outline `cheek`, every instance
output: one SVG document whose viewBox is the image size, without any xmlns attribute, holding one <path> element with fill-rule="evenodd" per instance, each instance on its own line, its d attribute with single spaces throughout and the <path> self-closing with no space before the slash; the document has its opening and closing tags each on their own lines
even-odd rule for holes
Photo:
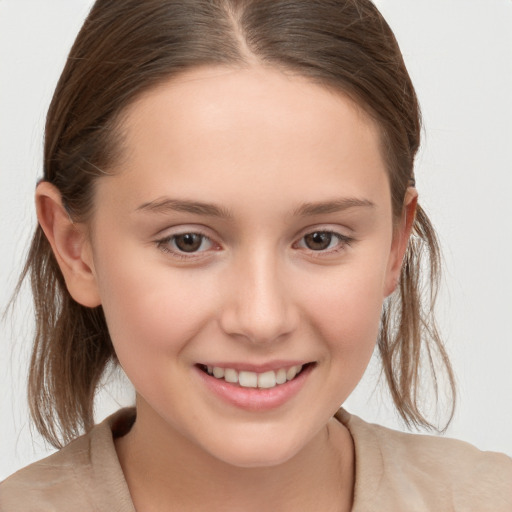
<svg viewBox="0 0 512 512">
<path fill-rule="evenodd" d="M 124 367 L 123 361 L 164 357 L 181 351 L 186 344 L 204 325 L 209 320 L 213 302 L 212 287 L 205 285 L 203 276 L 185 273 L 150 261 L 146 258 L 142 263 L 135 258 L 124 258 L 113 261 L 103 258 L 105 265 L 99 272 L 98 278 L 102 303 L 111 337 L 119 359 Z"/>
<path fill-rule="evenodd" d="M 336 356 L 343 358 L 347 365 L 354 363 L 354 359 L 359 359 L 363 361 L 370 357 L 377 338 L 382 310 L 385 269 L 385 262 L 374 261 L 370 264 L 359 267 L 351 266 L 341 267 L 330 275 L 326 275 L 320 282 L 312 283 L 305 283 L 304 289 L 309 290 L 309 294 L 303 299 L 310 314 L 311 322 L 329 346 L 329 350 Z"/>
</svg>

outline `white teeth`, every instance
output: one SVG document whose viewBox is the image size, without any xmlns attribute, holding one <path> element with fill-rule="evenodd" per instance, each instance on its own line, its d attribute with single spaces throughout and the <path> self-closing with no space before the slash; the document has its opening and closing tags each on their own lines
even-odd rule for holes
<svg viewBox="0 0 512 512">
<path fill-rule="evenodd" d="M 286 371 L 283 367 L 282 369 L 279 369 L 276 373 L 276 384 L 282 384 L 286 382 Z"/>
<path fill-rule="evenodd" d="M 288 369 L 286 375 L 287 380 L 291 380 L 299 373 L 302 368 L 303 367 L 299 365 L 297 366 L 293 366 Z"/>
<path fill-rule="evenodd" d="M 226 382 L 233 383 L 237 383 L 239 379 L 238 372 L 235 370 L 230 368 L 226 368 L 224 371 L 224 378 Z"/>
<path fill-rule="evenodd" d="M 258 373 L 249 371 L 238 371 L 232 368 L 226 368 L 211 366 L 206 367 L 208 373 L 218 379 L 223 379 L 229 383 L 238 384 L 243 387 L 250 388 L 259 388 L 268 389 L 285 383 L 295 378 L 298 373 L 303 369 L 302 365 L 298 365 L 287 368 L 282 368 L 276 371 L 267 371 L 262 373 Z"/>
<path fill-rule="evenodd" d="M 265 372 L 258 375 L 258 387 L 261 388 L 272 388 L 276 386 L 276 373 L 273 371 L 267 371 L 269 372 Z"/>
<path fill-rule="evenodd" d="M 213 367 L 213 373 L 214 377 L 219 378 L 223 378 L 225 373 L 224 368 L 218 367 Z"/>
<path fill-rule="evenodd" d="M 257 387 L 258 376 L 257 373 L 253 372 L 245 371 L 240 371 L 239 374 L 239 382 L 240 386 L 245 387 L 249 387 L 253 388 Z"/>
</svg>

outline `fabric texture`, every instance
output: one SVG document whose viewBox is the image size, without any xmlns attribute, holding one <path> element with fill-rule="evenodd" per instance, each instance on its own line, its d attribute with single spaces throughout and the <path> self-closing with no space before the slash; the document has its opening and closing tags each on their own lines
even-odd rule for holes
<svg viewBox="0 0 512 512">
<path fill-rule="evenodd" d="M 353 512 L 484 512 L 512 512 L 512 459 L 503 454 L 480 451 L 467 443 L 440 437 L 406 434 L 368 423 L 342 409 L 335 415 L 350 431 L 355 445 L 355 486 Z M 116 453 L 113 439 L 129 431 L 135 419 L 135 409 L 122 409 L 92 429 L 88 434 L 80 437 L 58 452 L 19 471 L 0 484 L 0 512 L 136 512 Z"/>
</svg>

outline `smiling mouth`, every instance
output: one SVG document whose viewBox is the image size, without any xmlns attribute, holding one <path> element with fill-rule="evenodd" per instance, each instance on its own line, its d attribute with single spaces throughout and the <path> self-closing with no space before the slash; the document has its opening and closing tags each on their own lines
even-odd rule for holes
<svg viewBox="0 0 512 512">
<path fill-rule="evenodd" d="M 235 369 L 200 364 L 198 367 L 205 373 L 217 379 L 222 380 L 230 384 L 246 388 L 253 388 L 268 389 L 285 384 L 293 380 L 314 363 L 307 363 L 303 365 L 297 365 L 286 368 L 281 368 L 275 371 L 271 370 L 260 373 L 249 371 L 239 371 Z"/>
</svg>

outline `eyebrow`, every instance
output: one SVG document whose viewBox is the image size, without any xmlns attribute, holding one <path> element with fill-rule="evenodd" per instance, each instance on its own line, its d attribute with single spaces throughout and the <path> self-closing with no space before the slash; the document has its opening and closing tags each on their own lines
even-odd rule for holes
<svg viewBox="0 0 512 512">
<path fill-rule="evenodd" d="M 342 198 L 329 201 L 310 203 L 305 203 L 294 211 L 294 216 L 310 216 L 322 214 L 337 213 L 351 208 L 358 207 L 374 208 L 375 204 L 367 199 L 351 198 Z"/>
<path fill-rule="evenodd" d="M 202 202 L 169 198 L 161 198 L 148 202 L 144 203 L 137 208 L 136 211 L 165 214 L 171 212 L 182 212 L 200 215 L 229 219 L 234 218 L 229 210 L 214 204 Z M 374 208 L 374 203 L 366 199 L 352 198 L 341 198 L 333 200 L 321 202 L 310 202 L 304 203 L 293 211 L 293 215 L 302 217 L 323 214 L 335 213 L 356 207 L 361 207 Z"/>
<path fill-rule="evenodd" d="M 149 202 L 145 203 L 138 207 L 135 211 L 149 212 L 156 213 L 183 212 L 195 214 L 229 219 L 232 218 L 232 214 L 228 210 L 214 204 L 187 200 L 181 200 L 169 198 L 162 198 Z"/>
</svg>

